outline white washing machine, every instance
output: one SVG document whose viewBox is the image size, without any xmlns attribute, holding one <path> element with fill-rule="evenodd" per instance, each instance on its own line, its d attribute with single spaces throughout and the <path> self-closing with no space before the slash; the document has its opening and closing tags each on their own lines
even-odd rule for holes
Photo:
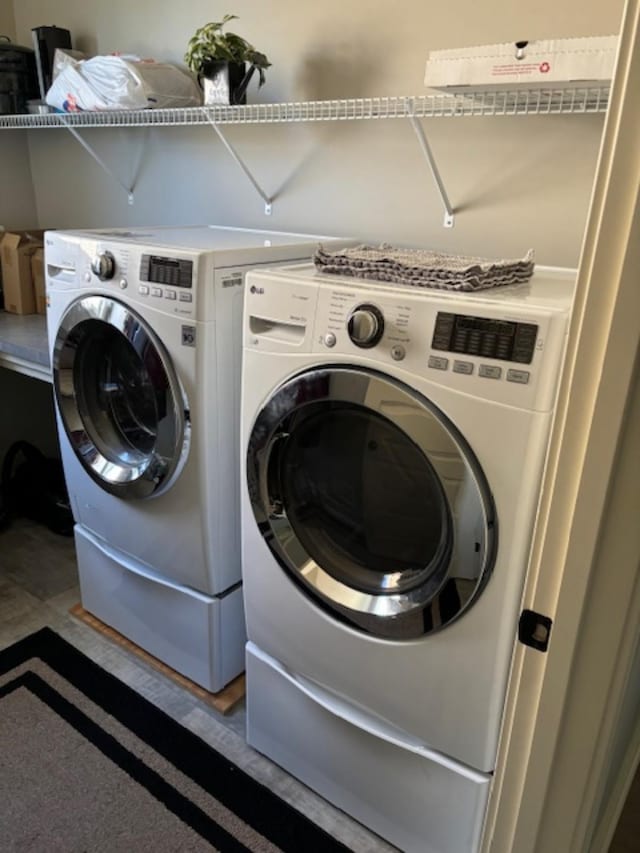
<svg viewBox="0 0 640 853">
<path fill-rule="evenodd" d="M 46 233 L 45 244 L 49 340 L 62 459 L 74 514 L 82 602 L 83 607 L 170 666 L 213 692 L 244 670 L 244 624 L 241 588 L 238 475 L 239 394 L 243 288 L 246 271 L 253 266 L 310 258 L 319 241 L 331 243 L 331 238 L 207 226 Z"/>
<path fill-rule="evenodd" d="M 575 271 L 539 267 L 528 284 L 469 294 L 402 287 L 316 273 L 311 266 L 249 273 L 245 301 L 242 409 L 242 543 L 247 642 L 248 743 L 401 849 L 418 853 L 468 853 L 478 848 L 495 759 L 510 661 L 517 636 L 521 599 L 575 281 Z"/>
</svg>

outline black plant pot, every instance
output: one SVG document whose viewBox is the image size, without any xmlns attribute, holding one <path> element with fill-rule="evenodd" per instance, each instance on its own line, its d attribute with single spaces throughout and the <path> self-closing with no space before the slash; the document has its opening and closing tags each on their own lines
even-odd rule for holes
<svg viewBox="0 0 640 853">
<path fill-rule="evenodd" d="M 204 65 L 200 77 L 201 84 L 203 88 L 205 105 L 237 105 L 246 104 L 246 91 L 249 83 L 255 71 L 256 66 L 252 65 L 247 69 L 245 63 L 212 60 Z"/>
</svg>

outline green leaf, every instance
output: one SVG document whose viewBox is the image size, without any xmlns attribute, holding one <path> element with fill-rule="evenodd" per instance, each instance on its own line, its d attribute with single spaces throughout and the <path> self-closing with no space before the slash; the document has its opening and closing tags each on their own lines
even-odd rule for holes
<svg viewBox="0 0 640 853">
<path fill-rule="evenodd" d="M 225 14 L 221 21 L 210 22 L 197 29 L 187 44 L 187 50 L 184 57 L 185 62 L 190 69 L 197 74 L 201 73 L 203 64 L 213 60 L 223 60 L 235 62 L 248 62 L 259 68 L 260 86 L 264 85 L 265 77 L 264 70 L 272 65 L 264 54 L 258 51 L 248 42 L 236 33 L 230 32 L 222 32 L 223 27 L 230 21 L 239 18 L 235 14 Z"/>
</svg>

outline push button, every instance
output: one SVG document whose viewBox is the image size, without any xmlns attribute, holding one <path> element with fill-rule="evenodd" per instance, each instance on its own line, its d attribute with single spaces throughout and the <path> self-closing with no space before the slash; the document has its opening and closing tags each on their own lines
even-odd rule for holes
<svg viewBox="0 0 640 853">
<path fill-rule="evenodd" d="M 528 384 L 530 375 L 531 374 L 527 371 L 512 369 L 507 370 L 507 381 L 522 384 Z"/>
<path fill-rule="evenodd" d="M 430 368 L 441 370 L 448 370 L 449 359 L 432 355 L 429 357 L 428 364 Z"/>
<path fill-rule="evenodd" d="M 140 285 L 138 289 L 138 292 L 142 295 L 148 295 L 149 293 L 149 287 L 146 285 Z"/>
<path fill-rule="evenodd" d="M 455 360 L 453 364 L 453 372 L 456 373 L 469 375 L 473 374 L 474 367 L 474 363 L 472 362 Z"/>
<path fill-rule="evenodd" d="M 479 370 L 479 376 L 486 378 L 496 379 L 500 379 L 502 374 L 502 368 L 494 366 L 486 365 L 480 365 Z"/>
<path fill-rule="evenodd" d="M 162 297 L 163 292 L 161 288 L 157 287 L 152 287 L 151 290 L 151 295 L 154 297 Z"/>
<path fill-rule="evenodd" d="M 169 300 L 176 300 L 176 291 L 171 290 L 167 290 L 165 293 L 165 298 Z"/>
<path fill-rule="evenodd" d="M 192 294 L 189 292 L 180 292 L 179 297 L 179 301 L 187 303 L 191 303 L 192 301 Z"/>
<path fill-rule="evenodd" d="M 396 361 L 400 361 L 404 359 L 406 354 L 405 347 L 399 344 L 395 344 L 391 349 L 391 354 L 392 358 Z"/>
</svg>

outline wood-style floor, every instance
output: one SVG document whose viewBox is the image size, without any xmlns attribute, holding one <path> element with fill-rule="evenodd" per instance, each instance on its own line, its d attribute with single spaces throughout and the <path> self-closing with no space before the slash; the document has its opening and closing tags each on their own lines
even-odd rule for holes
<svg viewBox="0 0 640 853">
<path fill-rule="evenodd" d="M 393 848 L 314 794 L 279 768 L 247 746 L 244 737 L 245 720 L 244 703 L 228 715 L 223 716 L 119 646 L 113 643 L 71 615 L 69 611 L 80 599 L 73 540 L 54 535 L 41 526 L 25 520 L 18 520 L 0 534 L 0 649 L 45 626 L 49 626 L 99 664 L 136 690 L 294 805 L 338 838 L 356 853 L 395 853 Z M 640 772 L 632 787 L 609 853 L 640 853 Z"/>
<path fill-rule="evenodd" d="M 244 699 L 225 716 L 183 688 L 122 646 L 110 640 L 70 614 L 70 610 L 80 599 L 73 539 L 58 536 L 39 525 L 20 519 L 0 533 L 0 649 L 46 626 L 50 627 L 85 654 L 200 737 L 238 766 L 304 813 L 356 853 L 397 853 L 397 850 L 318 796 L 246 744 Z M 0 852 L 4 850 L 0 839 Z"/>
</svg>

